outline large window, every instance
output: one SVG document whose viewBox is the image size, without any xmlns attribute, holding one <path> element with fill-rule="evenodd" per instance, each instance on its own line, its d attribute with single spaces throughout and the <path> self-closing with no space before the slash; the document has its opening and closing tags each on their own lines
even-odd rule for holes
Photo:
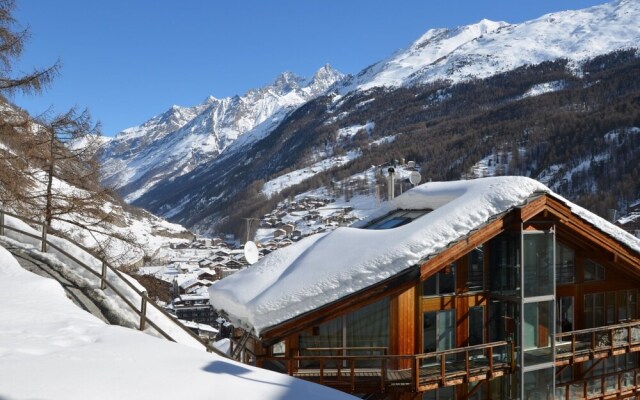
<svg viewBox="0 0 640 400">
<path fill-rule="evenodd" d="M 637 290 L 624 290 L 613 292 L 585 294 L 584 299 L 585 328 L 598 327 L 628 321 L 637 318 Z"/>
<path fill-rule="evenodd" d="M 455 294 L 455 287 L 456 267 L 455 263 L 452 263 L 427 279 L 423 283 L 423 296 L 433 296 Z"/>
<path fill-rule="evenodd" d="M 336 318 L 313 328 L 310 332 L 301 333 L 299 337 L 300 354 L 304 356 L 319 356 L 368 355 L 380 355 L 379 351 L 375 352 L 371 350 L 361 351 L 350 350 L 349 352 L 341 350 L 347 347 L 389 347 L 390 338 L 389 310 L 390 306 L 389 299 L 383 299 L 344 316 Z M 301 366 L 308 367 L 314 366 L 318 363 L 312 361 L 300 364 Z M 331 348 L 331 351 L 304 350 L 314 348 Z M 367 365 L 359 365 L 360 368 Z"/>
</svg>

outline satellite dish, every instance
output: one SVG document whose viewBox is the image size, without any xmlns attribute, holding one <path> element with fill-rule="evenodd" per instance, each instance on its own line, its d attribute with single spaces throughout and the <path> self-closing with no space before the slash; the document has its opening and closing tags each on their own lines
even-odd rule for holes
<svg viewBox="0 0 640 400">
<path fill-rule="evenodd" d="M 244 256 L 247 262 L 251 265 L 257 262 L 259 258 L 259 254 L 258 249 L 256 245 L 253 241 L 247 241 L 244 246 Z"/>
<path fill-rule="evenodd" d="M 414 171 L 410 173 L 409 178 L 410 183 L 415 186 L 416 185 L 421 182 L 421 176 L 419 172 L 415 171 Z"/>
</svg>

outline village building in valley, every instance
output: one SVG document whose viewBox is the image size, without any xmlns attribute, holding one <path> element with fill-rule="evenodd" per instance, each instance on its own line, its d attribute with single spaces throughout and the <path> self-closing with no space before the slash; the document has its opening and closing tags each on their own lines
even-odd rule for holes
<svg viewBox="0 0 640 400">
<path fill-rule="evenodd" d="M 235 325 L 233 356 L 243 361 L 373 399 L 524 399 L 635 398 L 640 392 L 639 372 L 640 326 L 638 319 L 638 289 L 640 285 L 640 239 L 556 194 L 538 182 L 524 177 L 500 177 L 454 182 L 431 182 L 417 187 L 389 202 L 372 216 L 353 227 L 343 227 L 324 234 L 312 235 L 209 287 L 211 305 Z"/>
</svg>

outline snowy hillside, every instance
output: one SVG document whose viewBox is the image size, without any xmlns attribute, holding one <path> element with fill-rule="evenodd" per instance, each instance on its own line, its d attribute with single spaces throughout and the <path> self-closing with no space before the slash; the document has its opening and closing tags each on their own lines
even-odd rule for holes
<svg viewBox="0 0 640 400">
<path fill-rule="evenodd" d="M 189 172 L 198 166 L 215 158 L 241 136 L 246 135 L 255 140 L 263 136 L 273 129 L 285 115 L 298 106 L 323 93 L 343 76 L 328 64 L 317 71 L 312 79 L 300 78 L 289 72 L 282 73 L 270 86 L 248 91 L 245 95 L 219 99 L 210 96 L 201 104 L 191 107 L 174 107 L 139 126 L 124 130 L 103 147 L 101 155 L 103 166 L 103 183 L 118 190 L 127 202 L 132 202 L 163 180 L 171 179 Z"/>
<path fill-rule="evenodd" d="M 349 395 L 284 375 L 248 366 L 182 345 L 159 339 L 122 327 L 106 325 L 97 318 L 75 306 L 56 282 L 23 270 L 10 253 L 0 246 L 0 300 L 3 306 L 0 312 L 0 372 L 2 378 L 0 386 L 0 399 L 152 399 L 181 398 L 198 399 L 227 398 L 272 400 L 288 398 L 323 399 L 354 399 Z"/>
<path fill-rule="evenodd" d="M 445 80 L 457 82 L 471 78 L 484 78 L 525 65 L 535 65 L 548 60 L 563 58 L 576 62 L 619 49 L 637 47 L 640 42 L 640 3 L 636 0 L 617 0 L 609 3 L 581 10 L 559 12 L 545 15 L 537 19 L 518 24 L 483 20 L 475 24 L 454 29 L 431 29 L 408 48 L 393 55 L 365 69 L 341 89 L 341 93 L 347 93 L 355 89 L 362 90 L 383 86 L 394 87 Z"/>
</svg>

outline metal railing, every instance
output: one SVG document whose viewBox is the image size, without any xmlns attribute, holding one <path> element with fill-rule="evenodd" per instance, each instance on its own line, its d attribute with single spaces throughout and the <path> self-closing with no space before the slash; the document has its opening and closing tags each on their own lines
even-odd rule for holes
<svg viewBox="0 0 640 400">
<path fill-rule="evenodd" d="M 416 355 L 389 355 L 386 347 L 307 348 L 297 351 L 295 356 L 258 356 L 258 364 L 266 368 L 279 370 L 293 376 L 350 392 L 384 392 L 392 388 L 413 392 L 429 390 L 434 388 L 481 380 L 512 373 L 515 369 L 514 343 L 503 341 L 467 347 Z M 311 353 L 326 353 L 317 355 L 307 355 Z"/>
<path fill-rule="evenodd" d="M 199 343 L 209 352 L 228 358 L 226 354 L 212 347 L 148 297 L 147 293 L 141 291 L 125 277 L 121 272 L 104 260 L 94 254 L 92 250 L 66 237 L 60 238 L 75 246 L 84 252 L 102 262 L 100 274 L 91 267 L 48 239 L 49 235 L 56 232 L 43 223 L 8 212 L 0 210 L 0 236 L 5 236 L 6 231 L 10 230 L 37 240 L 41 241 L 41 251 L 45 253 L 50 249 L 54 249 L 65 257 L 72 261 L 98 279 L 101 290 L 109 289 L 121 299 L 139 318 L 138 330 L 144 331 L 148 324 L 167 340 L 177 341 L 150 319 L 147 310 L 149 304 L 177 327 Z M 113 275 L 141 297 L 140 309 L 133 303 L 108 277 Z M 5 224 L 5 216 L 9 216 L 39 228 L 42 234 L 38 235 Z"/>
</svg>

